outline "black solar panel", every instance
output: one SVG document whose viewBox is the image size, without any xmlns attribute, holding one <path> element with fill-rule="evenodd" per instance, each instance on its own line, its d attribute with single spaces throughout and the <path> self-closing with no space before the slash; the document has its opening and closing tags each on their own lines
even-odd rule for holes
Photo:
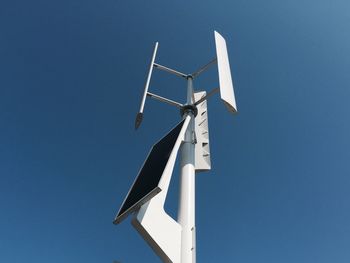
<svg viewBox="0 0 350 263">
<path fill-rule="evenodd" d="M 158 142 L 153 146 L 146 160 L 121 207 L 114 221 L 115 225 L 119 223 L 130 213 L 137 209 L 161 191 L 158 185 L 170 155 L 185 121 L 182 121 Z"/>
</svg>

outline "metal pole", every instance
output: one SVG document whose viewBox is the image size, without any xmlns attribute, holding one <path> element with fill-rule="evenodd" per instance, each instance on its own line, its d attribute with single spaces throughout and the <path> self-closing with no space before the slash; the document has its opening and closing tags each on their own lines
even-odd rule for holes
<svg viewBox="0 0 350 263">
<path fill-rule="evenodd" d="M 178 215 L 178 223 L 182 226 L 181 247 L 181 263 L 196 263 L 196 242 L 195 219 L 195 155 L 194 132 L 194 116 L 192 111 L 190 110 L 184 113 L 184 117 L 190 114 L 191 120 L 185 135 L 185 140 L 181 147 L 181 164 L 180 187 L 180 195 Z M 188 87 L 187 85 L 187 104 L 189 105 L 193 103 L 193 80 L 191 76 L 187 76 Z"/>
</svg>

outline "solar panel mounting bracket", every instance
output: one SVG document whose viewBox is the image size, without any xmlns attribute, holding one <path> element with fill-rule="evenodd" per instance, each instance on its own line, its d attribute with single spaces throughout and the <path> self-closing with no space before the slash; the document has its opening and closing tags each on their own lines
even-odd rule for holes
<svg viewBox="0 0 350 263">
<path fill-rule="evenodd" d="M 181 145 L 184 140 L 184 136 L 190 122 L 191 117 L 187 116 L 169 158 L 169 160 L 166 166 L 159 184 L 162 191 L 142 206 L 135 214 L 132 220 L 132 224 L 145 240 L 152 248 L 159 257 L 165 262 L 180 263 L 181 253 L 181 233 L 182 229 L 181 225 L 166 213 L 164 209 L 164 205 L 167 195 L 178 151 Z"/>
</svg>

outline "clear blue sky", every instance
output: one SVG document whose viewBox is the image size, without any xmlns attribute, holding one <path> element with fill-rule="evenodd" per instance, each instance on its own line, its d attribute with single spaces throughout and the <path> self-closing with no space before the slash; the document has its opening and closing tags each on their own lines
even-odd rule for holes
<svg viewBox="0 0 350 263">
<path fill-rule="evenodd" d="M 147 1 L 13 0 L 0 3 L 0 262 L 18 263 L 105 262 L 161 262 L 127 221 L 115 227 L 112 222 L 151 145 L 181 119 L 177 109 L 148 100 L 144 121 L 139 131 L 135 132 L 133 126 L 154 42 L 160 41 L 157 62 L 188 73 L 214 58 L 213 30 L 218 30 L 227 40 L 239 114 L 235 116 L 229 115 L 216 96 L 209 101 L 210 136 L 213 170 L 197 176 L 197 262 L 282 263 L 350 263 L 350 124 L 349 120 L 350 76 L 350 3 L 344 0 L 248 1 Z M 155 72 L 150 91 L 181 101 L 185 99 L 185 82 L 163 72 Z M 193 84 L 197 90 L 215 88 L 218 83 L 215 67 Z M 178 178 L 177 172 L 174 178 L 167 208 L 171 214 L 176 215 Z"/>
</svg>

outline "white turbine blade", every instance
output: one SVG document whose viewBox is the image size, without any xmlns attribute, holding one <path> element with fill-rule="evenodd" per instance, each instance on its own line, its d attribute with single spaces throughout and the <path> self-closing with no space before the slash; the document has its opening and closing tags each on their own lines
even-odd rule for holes
<svg viewBox="0 0 350 263">
<path fill-rule="evenodd" d="M 154 63 L 158 47 L 158 42 L 156 42 L 155 45 L 151 61 L 148 74 L 147 77 L 144 89 L 143 97 L 142 98 L 139 112 L 136 117 L 135 124 L 135 129 L 137 129 L 140 125 L 142 121 L 143 117 L 143 111 L 148 90 L 150 82 L 153 69 L 154 65 Z"/>
<path fill-rule="evenodd" d="M 220 92 L 221 98 L 224 103 L 227 107 L 230 112 L 236 112 L 237 110 L 234 92 L 231 74 L 228 56 L 226 42 L 225 40 L 218 32 L 214 31 L 216 48 L 217 57 L 218 71 L 219 76 Z"/>
</svg>

